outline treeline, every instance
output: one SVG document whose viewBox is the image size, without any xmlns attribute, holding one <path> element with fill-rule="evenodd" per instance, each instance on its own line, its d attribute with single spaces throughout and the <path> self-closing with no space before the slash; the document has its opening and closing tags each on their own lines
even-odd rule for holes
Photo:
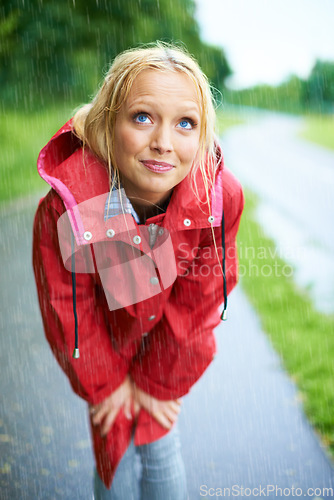
<svg viewBox="0 0 334 500">
<path fill-rule="evenodd" d="M 256 107 L 289 112 L 302 113 L 308 111 L 318 113 L 334 113 L 334 62 L 327 62 L 318 60 L 315 64 L 308 79 L 304 80 L 294 75 L 277 87 L 273 87 L 268 85 L 260 85 L 239 91 L 224 91 L 224 100 L 231 104 Z"/>
<path fill-rule="evenodd" d="M 215 87 L 222 88 L 226 77 L 232 73 L 223 50 L 201 42 L 199 26 L 195 18 L 195 0 L 56 0 L 2 0 L 0 8 L 0 95 L 1 103 L 27 110 L 57 102 L 68 102 L 72 105 L 76 102 L 86 101 L 88 96 L 94 92 L 110 62 L 122 50 L 144 43 L 160 40 L 184 44 L 197 59 Z"/>
</svg>

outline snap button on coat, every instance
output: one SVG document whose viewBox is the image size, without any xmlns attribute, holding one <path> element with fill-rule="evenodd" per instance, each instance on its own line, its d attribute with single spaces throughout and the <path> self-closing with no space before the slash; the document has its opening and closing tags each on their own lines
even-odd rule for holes
<svg viewBox="0 0 334 500">
<path fill-rule="evenodd" d="M 114 237 L 115 235 L 115 231 L 112 229 L 108 229 L 106 232 L 107 237 L 110 238 Z"/>
<path fill-rule="evenodd" d="M 88 231 L 86 231 L 83 236 L 85 237 L 83 238 L 87 241 L 90 241 L 92 238 L 92 233 Z"/>
</svg>

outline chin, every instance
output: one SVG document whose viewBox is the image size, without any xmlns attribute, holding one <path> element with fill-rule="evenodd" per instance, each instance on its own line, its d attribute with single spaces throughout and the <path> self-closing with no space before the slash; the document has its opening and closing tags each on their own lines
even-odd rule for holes
<svg viewBox="0 0 334 500">
<path fill-rule="evenodd" d="M 166 183 L 166 179 L 152 179 L 146 184 L 148 185 L 143 186 L 143 190 L 146 190 L 147 192 L 163 194 L 172 189 L 176 183 L 170 182 Z"/>
</svg>

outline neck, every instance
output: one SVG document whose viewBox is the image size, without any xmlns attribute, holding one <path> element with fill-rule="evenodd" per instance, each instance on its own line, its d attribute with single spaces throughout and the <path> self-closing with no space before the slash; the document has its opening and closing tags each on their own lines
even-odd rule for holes
<svg viewBox="0 0 334 500">
<path fill-rule="evenodd" d="M 171 191 L 156 203 L 149 202 L 146 200 L 139 199 L 133 196 L 129 196 L 130 201 L 139 217 L 142 224 L 149 218 L 153 217 L 162 213 L 166 210 L 172 191 Z"/>
</svg>

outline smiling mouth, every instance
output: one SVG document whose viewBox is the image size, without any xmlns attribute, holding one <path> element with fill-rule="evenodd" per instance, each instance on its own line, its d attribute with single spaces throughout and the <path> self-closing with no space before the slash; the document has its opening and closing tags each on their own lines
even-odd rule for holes
<svg viewBox="0 0 334 500">
<path fill-rule="evenodd" d="M 162 173 L 167 172 L 175 168 L 174 165 L 164 162 L 157 161 L 153 160 L 140 160 L 141 162 L 147 169 L 156 173 Z"/>
</svg>

